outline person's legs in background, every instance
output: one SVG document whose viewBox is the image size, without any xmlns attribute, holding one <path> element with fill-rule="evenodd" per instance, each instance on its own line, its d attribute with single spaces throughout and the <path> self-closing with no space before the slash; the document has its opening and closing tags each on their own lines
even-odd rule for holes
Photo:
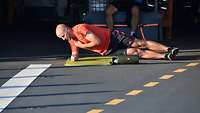
<svg viewBox="0 0 200 113">
<path fill-rule="evenodd" d="M 140 10 L 139 6 L 135 5 L 131 7 L 131 12 L 130 10 L 131 15 L 130 24 L 131 29 L 130 36 L 136 37 L 137 36 L 136 33 L 137 25 L 139 24 L 140 18 Z"/>
<path fill-rule="evenodd" d="M 117 12 L 118 10 L 113 4 L 109 4 L 106 9 L 105 11 L 106 17 L 106 22 L 108 27 L 112 32 L 113 28 L 113 23 L 114 25 L 113 18 L 113 14 Z"/>
</svg>

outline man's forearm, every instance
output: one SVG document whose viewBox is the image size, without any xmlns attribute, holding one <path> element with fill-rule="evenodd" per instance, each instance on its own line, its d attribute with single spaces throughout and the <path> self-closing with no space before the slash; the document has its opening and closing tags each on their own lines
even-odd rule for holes
<svg viewBox="0 0 200 113">
<path fill-rule="evenodd" d="M 89 48 L 94 47 L 99 45 L 93 42 L 89 42 L 91 43 L 83 44 L 84 49 L 85 48 Z"/>
</svg>

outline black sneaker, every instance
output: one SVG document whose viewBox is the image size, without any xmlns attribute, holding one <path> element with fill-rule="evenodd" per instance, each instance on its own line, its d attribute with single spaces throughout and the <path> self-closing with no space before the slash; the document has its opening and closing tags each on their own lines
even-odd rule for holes
<svg viewBox="0 0 200 113">
<path fill-rule="evenodd" d="M 178 54 L 179 50 L 179 48 L 172 47 L 168 49 L 168 52 L 175 56 Z"/>
<path fill-rule="evenodd" d="M 171 53 L 166 53 L 165 55 L 165 59 L 168 60 L 170 60 L 171 61 L 175 59 L 175 55 L 174 55 Z"/>
</svg>

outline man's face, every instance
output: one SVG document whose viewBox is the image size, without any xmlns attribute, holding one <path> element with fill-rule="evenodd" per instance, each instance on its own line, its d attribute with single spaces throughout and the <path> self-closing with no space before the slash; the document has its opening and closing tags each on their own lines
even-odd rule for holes
<svg viewBox="0 0 200 113">
<path fill-rule="evenodd" d="M 70 40 L 72 36 L 72 30 L 71 29 L 67 27 L 63 27 L 63 28 L 58 29 L 57 34 L 58 37 L 64 40 Z"/>
</svg>

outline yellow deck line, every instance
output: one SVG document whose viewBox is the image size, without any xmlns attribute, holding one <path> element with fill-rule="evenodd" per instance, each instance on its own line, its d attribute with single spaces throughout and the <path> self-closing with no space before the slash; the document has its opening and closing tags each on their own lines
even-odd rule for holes
<svg viewBox="0 0 200 113">
<path fill-rule="evenodd" d="M 87 112 L 88 113 L 100 113 L 104 111 L 103 109 L 93 109 Z"/>
<path fill-rule="evenodd" d="M 193 67 L 198 65 L 200 63 L 190 63 L 185 66 L 189 67 Z"/>
<path fill-rule="evenodd" d="M 163 80 L 167 80 L 173 77 L 175 75 L 164 75 L 159 78 L 159 79 Z"/>
<path fill-rule="evenodd" d="M 106 105 L 115 105 L 119 104 L 124 101 L 126 100 L 124 99 L 114 99 L 110 101 L 105 104 Z"/>
<path fill-rule="evenodd" d="M 173 72 L 180 73 L 186 71 L 188 69 L 179 68 L 181 69 L 177 69 Z"/>
<path fill-rule="evenodd" d="M 160 83 L 158 82 L 150 82 L 146 84 L 145 83 L 144 87 L 154 87 Z"/>
<path fill-rule="evenodd" d="M 133 90 L 128 93 L 126 95 L 134 96 L 139 94 L 143 92 L 143 90 Z"/>
</svg>

